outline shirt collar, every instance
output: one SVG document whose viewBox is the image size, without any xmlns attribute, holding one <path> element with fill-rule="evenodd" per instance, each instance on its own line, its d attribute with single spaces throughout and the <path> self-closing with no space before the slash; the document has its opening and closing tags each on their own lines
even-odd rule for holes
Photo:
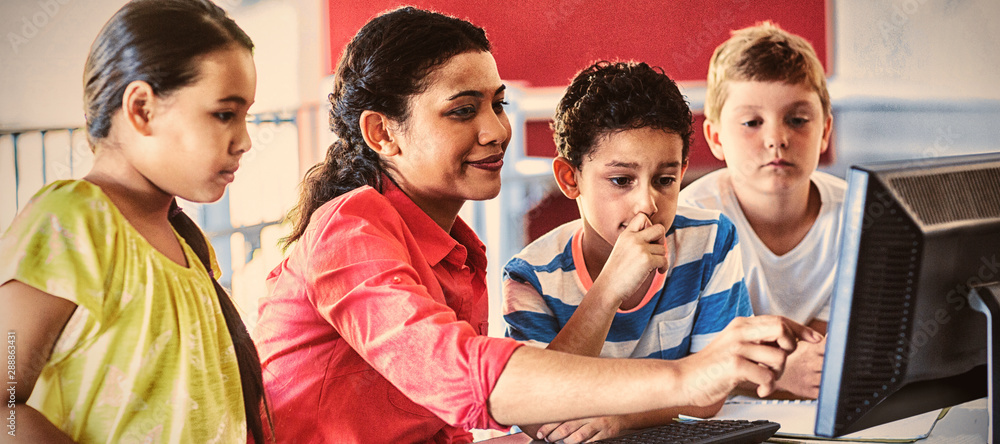
<svg viewBox="0 0 1000 444">
<path fill-rule="evenodd" d="M 446 232 L 438 225 L 422 210 L 387 176 L 383 176 L 383 194 L 398 212 L 413 235 L 423 254 L 431 265 L 436 265 L 445 259 L 458 266 L 463 265 L 468 261 L 472 266 L 485 271 L 486 265 L 485 246 L 474 232 L 461 218 L 457 217 L 450 234 Z"/>
</svg>

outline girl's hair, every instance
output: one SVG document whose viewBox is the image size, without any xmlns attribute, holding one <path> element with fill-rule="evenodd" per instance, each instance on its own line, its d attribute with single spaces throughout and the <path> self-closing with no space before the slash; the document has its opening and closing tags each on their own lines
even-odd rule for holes
<svg viewBox="0 0 1000 444">
<path fill-rule="evenodd" d="M 91 146 L 109 135 L 112 115 L 122 106 L 122 97 L 128 84 L 134 81 L 144 81 L 150 85 L 157 96 L 164 96 L 197 81 L 199 57 L 227 46 L 238 45 L 249 50 L 253 49 L 253 42 L 238 25 L 219 7 L 207 0 L 132 0 L 124 5 L 105 25 L 91 46 L 84 73 L 84 106 L 88 136 Z"/>
<path fill-rule="evenodd" d="M 216 50 L 235 45 L 253 51 L 253 42 L 220 8 L 207 0 L 133 0 L 123 6 L 105 25 L 92 45 L 84 73 L 84 100 L 88 137 L 91 147 L 109 135 L 112 115 L 122 106 L 122 99 L 126 86 L 133 81 L 146 81 L 158 96 L 165 96 L 198 80 L 199 57 Z M 227 328 L 233 341 L 239 368 L 248 430 L 256 443 L 264 443 L 261 409 L 262 401 L 268 419 L 259 355 L 234 304 L 226 292 L 213 278 Z M 175 212 L 175 203 L 171 211 L 170 222 L 197 253 L 208 269 L 208 251 L 204 236 L 196 224 L 181 212 Z"/>
<path fill-rule="evenodd" d="M 362 136 L 359 121 L 362 111 L 369 110 L 383 114 L 398 124 L 404 124 L 409 116 L 409 98 L 425 89 L 428 74 L 455 55 L 472 51 L 490 52 L 490 45 L 484 30 L 466 21 L 438 13 L 409 7 L 404 7 L 381 14 L 365 24 L 347 45 L 339 61 L 331 95 L 330 128 L 339 138 L 328 148 L 325 160 L 310 169 L 303 180 L 299 202 L 287 217 L 294 222 L 293 232 L 283 240 L 285 248 L 302 236 L 314 211 L 335 197 L 368 184 L 380 192 L 385 168 L 376 152 L 368 148 Z"/>
</svg>

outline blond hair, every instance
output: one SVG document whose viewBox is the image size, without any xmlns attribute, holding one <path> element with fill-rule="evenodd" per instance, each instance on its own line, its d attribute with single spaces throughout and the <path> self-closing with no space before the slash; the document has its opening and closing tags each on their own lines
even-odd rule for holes
<svg viewBox="0 0 1000 444">
<path fill-rule="evenodd" d="M 729 81 L 777 81 L 793 84 L 806 84 L 818 94 L 825 116 L 831 116 L 831 107 L 823 67 L 810 43 L 801 37 L 788 32 L 768 21 L 753 26 L 734 31 L 731 37 L 716 48 L 710 61 L 704 110 L 707 120 L 718 121 L 722 107 L 727 98 L 727 86 Z"/>
</svg>

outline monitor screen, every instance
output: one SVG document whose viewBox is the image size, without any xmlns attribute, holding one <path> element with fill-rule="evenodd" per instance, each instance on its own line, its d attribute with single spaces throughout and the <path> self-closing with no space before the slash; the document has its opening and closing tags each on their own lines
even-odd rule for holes
<svg viewBox="0 0 1000 444">
<path fill-rule="evenodd" d="M 967 297 L 971 287 L 1000 279 L 1000 153 L 989 154 L 904 161 L 853 167 L 848 171 L 843 240 L 833 296 L 815 431 L 816 435 L 833 437 L 987 395 L 987 337 L 986 316 L 970 306 Z"/>
</svg>

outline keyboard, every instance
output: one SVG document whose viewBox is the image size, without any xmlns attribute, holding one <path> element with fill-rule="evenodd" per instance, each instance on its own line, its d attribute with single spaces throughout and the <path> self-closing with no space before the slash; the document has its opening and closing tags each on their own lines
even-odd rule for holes
<svg viewBox="0 0 1000 444">
<path fill-rule="evenodd" d="M 754 444 L 762 442 L 771 437 L 779 429 L 780 424 L 765 420 L 750 421 L 744 420 L 724 420 L 717 419 L 709 420 L 676 422 L 656 427 L 645 429 L 622 436 L 601 440 L 596 442 L 607 444 L 660 443 L 711 444 Z"/>
</svg>

